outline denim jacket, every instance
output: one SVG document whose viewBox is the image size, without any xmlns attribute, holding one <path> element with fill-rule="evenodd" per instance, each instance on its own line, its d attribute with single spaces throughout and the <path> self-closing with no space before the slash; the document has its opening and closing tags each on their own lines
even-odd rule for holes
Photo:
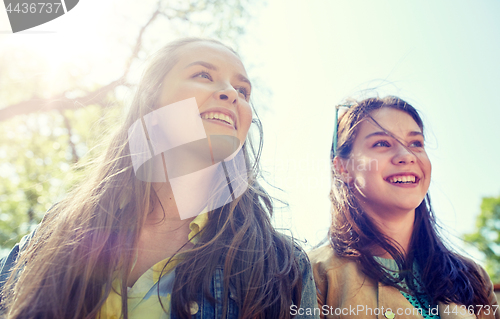
<svg viewBox="0 0 500 319">
<path fill-rule="evenodd" d="M 300 262 L 300 268 L 302 272 L 302 295 L 300 309 L 292 305 L 289 312 L 296 317 L 293 318 L 315 319 L 319 319 L 319 314 L 313 315 L 318 308 L 316 294 L 316 289 L 309 260 L 307 256 L 301 249 L 296 252 Z M 207 300 L 201 291 L 198 296 L 198 302 L 193 302 L 188 306 L 194 319 L 222 318 L 223 309 L 222 302 L 224 298 L 223 291 L 223 267 L 218 267 L 214 275 L 211 286 L 211 293 L 217 301 L 214 305 Z M 16 261 L 19 252 L 23 250 L 34 234 L 34 231 L 22 238 L 21 242 L 17 243 L 7 256 L 0 259 L 0 291 L 1 291 L 10 274 L 12 268 Z M 235 293 L 231 287 L 229 287 L 229 300 L 226 319 L 235 319 L 239 318 L 239 309 L 236 302 Z M 173 313 L 170 318 L 175 319 L 179 318 Z"/>
<path fill-rule="evenodd" d="M 300 251 L 300 264 L 302 272 L 302 280 L 303 286 L 300 308 L 295 307 L 290 309 L 291 314 L 296 314 L 295 318 L 313 319 L 319 319 L 319 314 L 313 315 L 315 310 L 313 310 L 318 308 L 317 304 L 316 291 L 315 285 L 309 261 L 304 252 Z M 214 306 L 200 293 L 198 300 L 202 302 L 198 304 L 190 304 L 191 313 L 195 319 L 210 318 L 221 318 L 223 309 L 222 305 L 223 295 L 223 272 L 222 268 L 217 268 L 212 283 L 211 291 L 218 302 Z M 229 290 L 229 303 L 227 311 L 227 319 L 239 318 L 238 307 L 235 300 L 235 296 L 230 285 Z M 178 319 L 173 314 L 171 319 Z"/>
</svg>

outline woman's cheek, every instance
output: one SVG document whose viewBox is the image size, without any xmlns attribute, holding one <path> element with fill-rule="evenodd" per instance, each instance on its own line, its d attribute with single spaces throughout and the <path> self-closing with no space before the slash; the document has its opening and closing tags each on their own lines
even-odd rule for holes
<svg viewBox="0 0 500 319">
<path fill-rule="evenodd" d="M 241 135 L 244 141 L 245 140 L 246 140 L 250 126 L 251 126 L 252 118 L 253 114 L 251 108 L 248 104 L 247 106 L 244 106 L 240 107 L 239 111 L 240 119 L 240 123 Z M 244 142 L 243 140 L 242 143 Z"/>
</svg>

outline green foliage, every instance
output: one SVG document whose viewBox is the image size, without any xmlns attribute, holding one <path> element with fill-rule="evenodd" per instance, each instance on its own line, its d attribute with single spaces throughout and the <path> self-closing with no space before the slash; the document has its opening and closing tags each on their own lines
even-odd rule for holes
<svg viewBox="0 0 500 319">
<path fill-rule="evenodd" d="M 15 106 L 19 103 L 30 102 L 31 109 L 20 115 L 0 119 L 0 252 L 10 248 L 39 223 L 48 209 L 63 198 L 70 188 L 83 179 L 86 173 L 85 167 L 104 151 L 104 144 L 122 120 L 125 112 L 124 97 L 131 97 L 135 82 L 126 76 L 131 62 L 142 64 L 149 53 L 159 48 L 158 43 L 166 43 L 170 39 L 181 36 L 200 36 L 221 38 L 227 44 L 237 47 L 237 40 L 244 31 L 250 17 L 248 0 L 211 0 L 195 1 L 173 0 L 148 0 L 139 4 L 120 5 L 124 18 L 119 32 L 114 29 L 110 40 L 115 42 L 112 50 L 101 50 L 98 59 L 80 58 L 56 68 L 36 52 L 18 47 L 8 50 L 0 50 L 0 109 Z M 53 100 L 78 98 L 94 91 L 123 76 L 124 82 L 108 91 L 104 100 L 87 102 L 74 110 L 70 104 L 61 111 L 44 109 L 44 104 L 39 105 L 41 99 Z M 124 69 L 118 71 L 98 72 L 102 69 L 110 70 L 114 61 Z M 148 12 L 144 16 L 137 8 L 150 8 L 157 13 Z M 145 22 L 157 16 L 155 23 Z M 132 53 L 131 48 L 138 49 Z"/>
<path fill-rule="evenodd" d="M 63 197 L 70 187 L 82 179 L 84 172 L 85 163 L 96 157 L 102 149 L 99 145 L 105 136 L 116 127 L 121 106 L 104 109 L 98 106 L 89 106 L 82 109 L 64 112 L 64 116 L 56 111 L 39 114 L 22 115 L 2 123 L 0 127 L 0 248 L 9 248 L 19 241 L 21 237 L 34 228 L 40 221 L 46 210 Z M 68 119 L 70 126 L 68 131 L 64 117 Z"/>
<path fill-rule="evenodd" d="M 464 235 L 464 239 L 469 243 L 473 245 L 486 256 L 486 269 L 493 282 L 500 282 L 500 196 L 498 197 L 487 197 L 483 198 L 481 206 L 481 212 L 476 221 L 476 232 Z"/>
</svg>

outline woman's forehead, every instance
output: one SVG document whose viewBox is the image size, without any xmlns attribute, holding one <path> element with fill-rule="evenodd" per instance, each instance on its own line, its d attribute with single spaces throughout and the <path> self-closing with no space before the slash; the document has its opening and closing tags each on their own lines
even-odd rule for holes
<svg viewBox="0 0 500 319">
<path fill-rule="evenodd" d="M 371 117 L 381 126 L 386 130 L 398 136 L 402 137 L 406 136 L 410 132 L 422 132 L 421 128 L 418 125 L 411 115 L 403 111 L 387 107 L 380 108 L 382 109 L 375 110 L 370 113 Z M 372 121 L 369 117 L 365 117 L 360 126 L 359 135 L 366 135 L 372 132 L 381 130 L 381 128 Z"/>
<path fill-rule="evenodd" d="M 217 43 L 206 41 L 198 41 L 196 42 L 190 43 L 183 46 L 177 51 L 178 61 L 177 63 L 179 67 L 183 67 L 195 61 L 202 61 L 217 64 L 224 67 L 230 66 L 235 68 L 246 76 L 246 71 L 239 57 L 229 49 L 223 45 Z"/>
</svg>

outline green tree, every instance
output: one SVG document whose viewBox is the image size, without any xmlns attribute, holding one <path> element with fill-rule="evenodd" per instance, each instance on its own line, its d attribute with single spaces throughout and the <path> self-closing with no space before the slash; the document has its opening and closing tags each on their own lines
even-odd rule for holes
<svg viewBox="0 0 500 319">
<path fill-rule="evenodd" d="M 486 259 L 485 267 L 493 282 L 500 282 L 500 196 L 498 197 L 484 197 L 481 206 L 481 212 L 476 221 L 476 231 L 473 233 L 464 235 L 464 240 L 474 246 L 485 255 Z"/>
<path fill-rule="evenodd" d="M 136 81 L 131 74 L 134 64 L 141 65 L 148 56 L 169 38 L 184 36 L 201 36 L 218 38 L 237 48 L 237 40 L 244 31 L 249 19 L 250 0 L 205 0 L 195 1 L 173 0 L 146 0 L 140 2 L 142 8 L 151 8 L 142 15 L 134 12 L 134 4 L 121 4 L 116 10 L 123 10 L 123 31 L 114 35 L 110 41 L 116 41 L 115 52 L 102 52 L 101 61 L 75 61 L 56 74 L 44 60 L 34 52 L 19 50 L 0 50 L 0 250 L 9 249 L 40 222 L 46 210 L 62 198 L 69 188 L 80 180 L 85 173 L 86 163 L 91 162 L 102 150 L 103 141 L 119 123 L 127 108 L 123 96 L 132 96 Z M 103 67 L 108 60 L 123 65 L 118 74 L 108 74 L 109 79 L 96 77 L 94 70 Z M 136 20 L 135 32 L 131 36 L 130 28 Z M 116 51 L 130 53 L 117 57 Z M 133 12 L 133 20 L 127 15 L 127 10 Z M 57 78 L 56 82 L 47 79 L 48 75 Z"/>
</svg>

